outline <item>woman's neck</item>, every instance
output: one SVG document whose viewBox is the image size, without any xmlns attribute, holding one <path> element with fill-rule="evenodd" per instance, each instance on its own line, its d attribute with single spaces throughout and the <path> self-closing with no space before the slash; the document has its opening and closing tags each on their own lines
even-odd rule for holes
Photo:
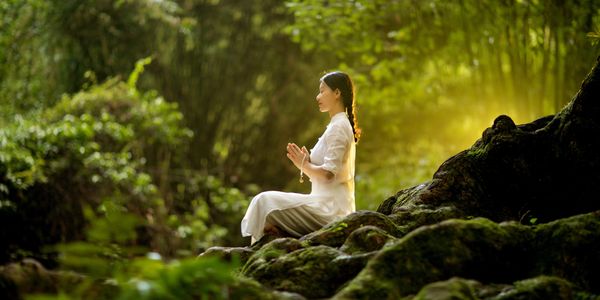
<svg viewBox="0 0 600 300">
<path fill-rule="evenodd" d="M 330 119 L 331 118 L 338 113 L 345 111 L 345 109 L 343 107 L 337 106 L 336 107 L 331 109 L 331 110 L 327 111 L 329 112 Z"/>
</svg>

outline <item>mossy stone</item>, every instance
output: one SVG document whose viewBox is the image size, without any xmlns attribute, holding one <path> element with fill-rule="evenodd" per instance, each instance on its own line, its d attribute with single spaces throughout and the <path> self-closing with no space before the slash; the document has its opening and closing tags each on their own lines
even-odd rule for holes
<svg viewBox="0 0 600 300">
<path fill-rule="evenodd" d="M 242 273 L 248 276 L 253 277 L 254 272 L 258 269 L 263 268 L 266 264 L 272 260 L 274 260 L 287 253 L 289 253 L 298 249 L 303 248 L 303 246 L 297 239 L 291 238 L 279 238 L 274 240 L 273 240 L 265 245 L 249 257 L 242 269 Z"/>
<path fill-rule="evenodd" d="M 471 220 L 448 220 L 435 225 L 420 227 L 402 238 L 383 248 L 349 284 L 334 297 L 340 299 L 374 297 L 378 298 L 401 297 L 416 293 L 422 285 L 455 276 L 492 280 L 508 281 L 520 273 L 517 262 L 507 263 L 506 256 L 517 259 L 526 257 L 520 251 L 519 244 L 530 238 L 524 230 L 517 230 L 515 224 L 499 225 L 487 219 L 479 218 Z"/>
<path fill-rule="evenodd" d="M 357 211 L 347 216 L 340 220 L 331 223 L 319 230 L 304 236 L 299 240 L 308 245 L 325 245 L 333 247 L 339 247 L 344 243 L 346 239 L 352 232 L 361 227 L 369 225 L 378 227 L 393 236 L 397 236 L 401 235 L 401 231 L 386 215 L 376 212 L 363 210 L 361 211 Z"/>
<path fill-rule="evenodd" d="M 348 237 L 345 242 L 340 248 L 341 251 L 350 254 L 356 254 L 370 252 L 378 250 L 382 248 L 387 241 L 396 239 L 380 228 L 375 226 L 367 225 L 354 230 Z"/>
<path fill-rule="evenodd" d="M 412 300 L 476 300 L 480 299 L 476 294 L 476 288 L 480 287 L 481 283 L 473 280 L 469 280 L 461 278 L 454 277 L 449 280 L 431 283 L 424 286 Z"/>
</svg>

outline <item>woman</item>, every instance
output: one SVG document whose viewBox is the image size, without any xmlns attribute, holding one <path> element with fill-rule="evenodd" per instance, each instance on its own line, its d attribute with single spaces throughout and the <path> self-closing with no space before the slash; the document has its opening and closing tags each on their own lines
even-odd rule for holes
<svg viewBox="0 0 600 300">
<path fill-rule="evenodd" d="M 252 245 L 266 233 L 278 234 L 282 230 L 293 236 L 298 237 L 316 230 L 336 219 L 347 215 L 355 211 L 354 183 L 355 161 L 355 146 L 360 137 L 360 130 L 357 125 L 356 108 L 354 97 L 354 86 L 349 76 L 341 72 L 332 72 L 323 76 L 320 80 L 319 93 L 316 97 L 320 111 L 329 113 L 330 121 L 325 131 L 310 152 L 304 147 L 300 148 L 295 143 L 287 143 L 287 156 L 300 171 L 300 182 L 303 182 L 303 174 L 307 175 L 312 184 L 310 194 L 304 194 L 275 191 L 262 192 L 253 198 L 241 223 L 242 236 L 251 236 Z"/>
</svg>

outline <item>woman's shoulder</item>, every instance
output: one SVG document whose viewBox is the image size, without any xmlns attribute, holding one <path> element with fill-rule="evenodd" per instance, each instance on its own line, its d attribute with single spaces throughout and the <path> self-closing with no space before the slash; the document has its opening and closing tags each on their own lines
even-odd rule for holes
<svg viewBox="0 0 600 300">
<path fill-rule="evenodd" d="M 343 118 L 336 118 L 331 121 L 327 127 L 327 128 L 326 132 L 330 134 L 339 134 L 352 137 L 353 135 L 352 127 L 347 117 Z"/>
</svg>

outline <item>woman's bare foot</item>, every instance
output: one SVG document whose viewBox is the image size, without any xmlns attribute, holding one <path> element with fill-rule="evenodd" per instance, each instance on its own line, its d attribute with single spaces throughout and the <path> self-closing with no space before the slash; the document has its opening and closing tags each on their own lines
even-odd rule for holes
<svg viewBox="0 0 600 300">
<path fill-rule="evenodd" d="M 282 235 L 282 233 L 277 226 L 267 223 L 266 222 L 264 229 L 264 233 L 267 234 L 271 235 L 280 236 Z"/>
</svg>

